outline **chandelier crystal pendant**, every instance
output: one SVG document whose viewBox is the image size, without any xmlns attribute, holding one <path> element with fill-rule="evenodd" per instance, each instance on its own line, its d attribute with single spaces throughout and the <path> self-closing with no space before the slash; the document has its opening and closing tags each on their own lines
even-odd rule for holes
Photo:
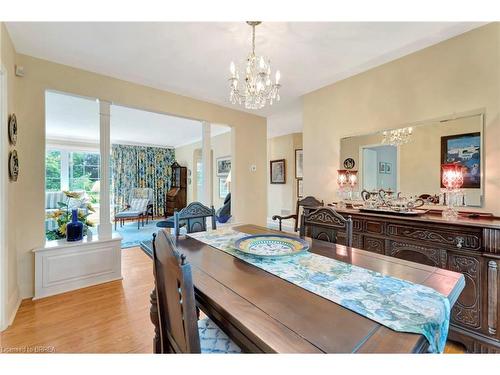
<svg viewBox="0 0 500 375">
<path fill-rule="evenodd" d="M 388 144 L 392 146 L 397 146 L 408 143 L 410 141 L 413 131 L 413 127 L 406 127 L 408 128 L 403 128 L 386 131 L 383 131 L 383 135 L 382 144 Z"/>
<path fill-rule="evenodd" d="M 230 100 L 232 104 L 237 104 L 244 105 L 246 109 L 262 109 L 268 102 L 271 106 L 274 101 L 280 101 L 279 90 L 281 86 L 279 83 L 280 79 L 280 72 L 278 69 L 275 74 L 275 82 L 271 81 L 271 63 L 269 59 L 263 56 L 259 56 L 255 54 L 255 27 L 262 23 L 259 21 L 246 21 L 252 28 L 252 50 L 246 60 L 246 65 L 244 73 L 244 78 L 240 80 L 240 74 L 236 67 L 235 63 L 231 61 L 230 68 L 231 77 L 229 78 L 230 88 Z"/>
</svg>

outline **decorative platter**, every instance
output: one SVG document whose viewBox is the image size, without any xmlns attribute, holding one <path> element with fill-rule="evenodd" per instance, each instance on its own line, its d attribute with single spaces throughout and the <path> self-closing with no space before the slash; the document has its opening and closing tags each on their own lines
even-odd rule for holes
<svg viewBox="0 0 500 375">
<path fill-rule="evenodd" d="M 300 238 L 291 236 L 272 234 L 274 235 L 252 235 L 244 237 L 235 241 L 234 248 L 239 251 L 248 254 L 261 257 L 277 257 L 295 255 L 307 251 L 309 247 L 308 242 Z"/>
<path fill-rule="evenodd" d="M 17 141 L 17 132 L 18 134 L 17 126 L 17 122 L 16 115 L 14 114 L 10 114 L 8 120 L 8 134 L 11 145 L 15 146 Z"/>
<path fill-rule="evenodd" d="M 398 211 L 387 208 L 358 208 L 360 212 L 376 213 L 381 214 L 395 215 L 406 216 L 415 216 L 422 215 L 428 212 L 428 210 L 422 210 L 416 209 L 405 211 Z"/>
</svg>

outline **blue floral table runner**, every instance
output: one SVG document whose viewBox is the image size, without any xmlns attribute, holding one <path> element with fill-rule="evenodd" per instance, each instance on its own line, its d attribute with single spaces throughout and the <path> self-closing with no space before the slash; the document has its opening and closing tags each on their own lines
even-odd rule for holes
<svg viewBox="0 0 500 375">
<path fill-rule="evenodd" d="M 296 285 L 379 323 L 396 331 L 423 334 L 430 343 L 429 351 L 443 353 L 448 333 L 450 314 L 450 303 L 447 297 L 428 287 L 382 274 L 374 271 L 308 252 L 297 255 L 278 258 L 263 258 L 245 254 L 233 248 L 234 241 L 248 235 L 226 227 L 214 231 L 193 233 L 189 236 L 238 258 Z"/>
</svg>

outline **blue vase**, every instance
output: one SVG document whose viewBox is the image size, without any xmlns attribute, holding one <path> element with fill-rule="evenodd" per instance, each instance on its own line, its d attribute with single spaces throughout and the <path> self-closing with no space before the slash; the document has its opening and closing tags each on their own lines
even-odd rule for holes
<svg viewBox="0 0 500 375">
<path fill-rule="evenodd" d="M 78 210 L 73 208 L 72 213 L 72 221 L 68 223 L 66 229 L 67 241 L 78 241 L 82 240 L 83 236 L 83 223 L 79 221 L 78 220 Z"/>
</svg>

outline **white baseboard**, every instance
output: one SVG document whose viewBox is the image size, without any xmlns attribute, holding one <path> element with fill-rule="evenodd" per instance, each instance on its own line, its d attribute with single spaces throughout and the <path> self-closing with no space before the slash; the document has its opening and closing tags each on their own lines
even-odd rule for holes
<svg viewBox="0 0 500 375">
<path fill-rule="evenodd" d="M 15 292 L 10 296 L 7 302 L 6 311 L 6 316 L 7 318 L 5 323 L 4 326 L 0 327 L 0 332 L 8 328 L 13 323 L 18 310 L 22 301 L 22 298 L 20 297 L 19 290 L 20 289 L 16 288 Z"/>
</svg>

